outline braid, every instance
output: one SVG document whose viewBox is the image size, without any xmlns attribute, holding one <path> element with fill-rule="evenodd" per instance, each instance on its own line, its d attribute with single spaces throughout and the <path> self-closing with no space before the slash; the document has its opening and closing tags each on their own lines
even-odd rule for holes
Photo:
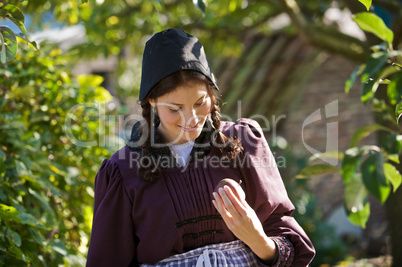
<svg viewBox="0 0 402 267">
<path fill-rule="evenodd" d="M 154 165 L 156 161 L 153 161 L 151 156 L 149 156 L 149 149 L 151 141 L 151 136 L 152 124 L 151 120 L 152 114 L 151 106 L 149 102 L 145 102 L 147 103 L 142 103 L 142 115 L 145 120 L 144 124 L 141 125 L 141 136 L 146 135 L 146 140 L 142 146 L 142 156 L 139 162 L 139 167 L 137 173 L 140 178 L 147 181 L 155 181 L 159 177 L 160 173 L 160 167 Z"/>
<path fill-rule="evenodd" d="M 161 165 L 152 158 L 156 155 L 151 155 L 150 151 L 151 143 L 151 132 L 153 123 L 155 127 L 160 123 L 160 119 L 157 113 L 154 119 L 153 117 L 152 107 L 150 103 L 151 99 L 155 100 L 159 97 L 172 92 L 180 85 L 190 81 L 203 83 L 207 85 L 208 92 L 212 100 L 211 118 L 215 131 L 212 135 L 213 141 L 220 154 L 221 157 L 226 157 L 231 160 L 235 160 L 239 157 L 243 157 L 243 148 L 239 140 L 236 136 L 230 137 L 226 136 L 220 131 L 221 123 L 220 116 L 219 99 L 218 91 L 214 84 L 204 75 L 199 72 L 190 70 L 181 70 L 167 76 L 158 82 L 152 89 L 145 98 L 140 101 L 140 104 L 142 108 L 142 115 L 144 119 L 143 124 L 141 127 L 141 137 L 145 136 L 146 140 L 142 145 L 142 155 L 139 162 L 138 173 L 138 177 L 146 181 L 154 181 L 161 177 L 162 171 Z"/>
<path fill-rule="evenodd" d="M 216 136 L 216 143 L 219 150 L 222 156 L 227 157 L 233 161 L 237 155 L 242 156 L 243 152 L 243 148 L 239 139 L 235 135 L 231 138 L 226 136 L 219 130 L 221 123 L 220 118 L 221 116 L 219 112 L 220 110 L 219 106 L 215 97 L 213 97 L 213 106 L 211 112 L 211 117 L 213 125 L 215 128 L 217 133 Z"/>
<path fill-rule="evenodd" d="M 217 130 L 220 129 L 221 122 L 220 119 L 221 115 L 220 114 L 220 109 L 217 103 L 214 103 L 217 101 L 213 101 L 213 106 L 211 112 L 211 117 L 213 124 L 213 125 Z M 215 100 L 214 97 L 213 99 Z"/>
</svg>

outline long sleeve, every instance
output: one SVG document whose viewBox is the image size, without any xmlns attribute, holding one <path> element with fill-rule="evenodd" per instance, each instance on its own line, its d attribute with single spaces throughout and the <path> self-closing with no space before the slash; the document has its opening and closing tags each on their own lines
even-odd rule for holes
<svg viewBox="0 0 402 267">
<path fill-rule="evenodd" d="M 93 222 L 92 231 L 87 260 L 87 267 L 129 266 L 135 258 L 136 247 L 131 213 L 132 211 L 132 204 L 125 189 L 120 172 L 116 164 L 108 160 L 104 160 L 95 179 L 95 198 Z"/>
<path fill-rule="evenodd" d="M 246 194 L 248 203 L 253 207 L 262 223 L 265 231 L 268 237 L 272 237 L 276 244 L 278 249 L 278 258 L 274 266 L 308 266 L 314 257 L 315 253 L 314 247 L 304 231 L 291 215 L 294 211 L 294 207 L 289 198 L 272 154 L 263 133 L 262 129 L 256 121 L 248 119 L 239 119 L 236 123 L 238 137 L 239 137 L 245 150 L 246 155 L 244 164 L 248 164 L 247 168 L 241 167 L 242 174 L 245 179 Z"/>
</svg>

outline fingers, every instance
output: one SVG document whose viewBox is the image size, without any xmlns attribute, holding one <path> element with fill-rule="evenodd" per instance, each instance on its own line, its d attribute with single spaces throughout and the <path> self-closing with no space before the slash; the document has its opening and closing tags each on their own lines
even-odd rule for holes
<svg viewBox="0 0 402 267">
<path fill-rule="evenodd" d="M 232 189 L 228 186 L 224 186 L 223 190 L 219 191 L 223 201 L 224 201 L 225 206 L 231 214 L 236 213 L 242 216 L 246 214 L 246 210 L 242 202 L 235 194 Z"/>
<path fill-rule="evenodd" d="M 225 212 L 229 212 L 230 215 L 235 218 L 238 218 L 247 214 L 246 208 L 243 204 L 236 196 L 232 190 L 228 186 L 224 186 L 224 188 L 220 188 L 218 191 L 219 194 L 215 193 L 212 195 L 214 196 L 217 209 L 220 213 Z"/>
<path fill-rule="evenodd" d="M 226 224 L 227 225 L 229 224 L 232 219 L 233 219 L 231 215 L 226 209 L 224 206 L 222 201 L 220 197 L 217 193 L 214 192 L 213 195 L 215 199 L 211 202 L 213 202 L 213 204 L 222 217 Z"/>
<path fill-rule="evenodd" d="M 253 209 L 248 205 L 246 201 L 242 201 L 238 199 L 232 190 L 228 186 L 224 186 L 224 188 L 219 188 L 218 193 L 214 192 L 213 195 L 214 199 L 213 204 L 221 216 L 229 230 L 238 238 L 247 244 L 251 243 L 255 240 L 256 236 L 260 236 L 264 232 L 262 225 Z"/>
</svg>

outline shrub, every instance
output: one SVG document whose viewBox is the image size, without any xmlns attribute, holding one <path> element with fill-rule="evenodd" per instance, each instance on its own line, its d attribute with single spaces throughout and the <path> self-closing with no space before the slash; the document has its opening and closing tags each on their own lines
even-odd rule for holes
<svg viewBox="0 0 402 267">
<path fill-rule="evenodd" d="M 99 85 L 103 80 L 97 76 L 80 76 L 75 82 L 66 68 L 66 58 L 59 49 L 45 46 L 38 51 L 29 48 L 25 45 L 21 45 L 15 59 L 10 62 L 7 69 L 0 69 L 0 266 L 55 266 L 59 264 L 83 265 L 92 222 L 93 184 L 96 173 L 103 158 L 110 156 L 108 149 L 97 145 L 86 147 L 75 145 L 68 133 L 81 140 L 95 141 L 100 140 L 108 133 L 107 125 L 102 122 L 99 109 L 93 108 L 100 103 L 111 100 L 111 95 Z M 64 127 L 67 118 L 71 118 L 71 126 Z M 92 108 L 88 105 L 83 103 L 92 103 Z"/>
</svg>

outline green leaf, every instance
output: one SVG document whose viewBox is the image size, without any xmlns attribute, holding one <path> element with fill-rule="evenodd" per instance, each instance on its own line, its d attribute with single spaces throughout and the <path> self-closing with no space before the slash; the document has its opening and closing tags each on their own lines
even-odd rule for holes
<svg viewBox="0 0 402 267">
<path fill-rule="evenodd" d="M 373 124 L 371 125 L 363 126 L 356 131 L 352 137 L 352 138 L 349 145 L 350 148 L 355 147 L 357 146 L 361 139 L 365 138 L 373 132 L 375 131 L 382 130 L 387 131 L 392 133 L 392 130 L 388 128 L 378 124 Z"/>
<path fill-rule="evenodd" d="M 349 149 L 345 151 L 345 155 L 343 160 L 342 162 L 341 175 L 343 178 L 343 180 L 346 184 L 356 173 L 356 171 L 360 163 L 362 153 L 361 149 L 360 149 L 356 147 Z"/>
<path fill-rule="evenodd" d="M 366 7 L 367 11 L 369 11 L 369 9 L 372 3 L 372 0 L 357 0 L 360 2 Z"/>
<path fill-rule="evenodd" d="M 370 48 L 373 52 L 386 51 L 387 51 L 388 47 L 389 49 L 389 45 L 388 43 L 384 41 L 383 43 L 382 41 L 382 43 L 371 46 Z"/>
<path fill-rule="evenodd" d="M 8 101 L 8 99 L 6 98 L 2 98 L 0 101 L 0 110 L 3 108 Z"/>
<path fill-rule="evenodd" d="M 402 177 L 400 173 L 392 164 L 388 163 L 384 163 L 384 173 L 387 180 L 392 184 L 393 188 L 393 192 L 394 192 L 398 189 L 401 184 L 402 180 Z"/>
<path fill-rule="evenodd" d="M 367 101 L 374 97 L 374 93 L 375 93 L 373 89 L 374 85 L 376 82 L 376 80 L 372 78 L 369 78 L 368 80 L 364 82 L 363 88 L 362 91 L 361 100 L 363 103 L 367 103 Z"/>
<path fill-rule="evenodd" d="M 5 17 L 9 19 L 16 24 L 23 34 L 27 40 L 29 40 L 27 32 L 25 27 L 24 24 L 25 19 L 23 14 L 18 7 L 10 4 L 8 4 L 6 5 L 0 9 L 0 16 Z"/>
<path fill-rule="evenodd" d="M 2 64 L 6 64 L 12 60 L 16 55 L 17 51 L 17 40 L 15 35 L 13 31 L 7 27 L 5 26 L 0 26 L 0 31 L 1 51 L 1 62 Z"/>
<path fill-rule="evenodd" d="M 55 216 L 54 211 L 51 207 L 49 201 L 48 197 L 44 195 L 39 192 L 37 192 L 34 190 L 30 188 L 28 190 L 30 194 L 34 197 L 40 202 L 42 206 L 48 213 L 54 217 Z"/>
<path fill-rule="evenodd" d="M 402 72 L 398 72 L 389 79 L 391 80 L 389 84 L 388 83 L 387 91 L 388 99 L 390 100 L 391 104 L 395 104 L 401 99 L 402 95 Z"/>
<path fill-rule="evenodd" d="M 351 212 L 348 214 L 348 218 L 350 222 L 354 224 L 363 228 L 364 229 L 369 218 L 370 214 L 370 204 L 368 201 L 364 206 L 362 211 L 355 212 Z"/>
<path fill-rule="evenodd" d="M 399 155 L 397 154 L 389 154 L 387 158 L 392 161 L 396 163 L 396 164 L 400 164 Z"/>
<path fill-rule="evenodd" d="M 345 93 L 349 93 L 350 89 L 353 85 L 357 77 L 362 71 L 365 66 L 365 64 L 364 64 L 355 68 L 348 80 L 345 83 Z"/>
<path fill-rule="evenodd" d="M 396 68 L 392 66 L 383 68 L 384 65 L 387 61 L 391 54 L 384 52 L 376 52 L 378 53 L 373 53 L 366 64 L 362 74 L 361 80 L 364 85 L 362 91 L 361 100 L 363 103 L 367 103 L 367 101 L 373 98 L 380 84 L 389 82 L 388 80 L 384 80 L 385 78 L 394 73 Z"/>
<path fill-rule="evenodd" d="M 393 33 L 385 24 L 383 20 L 381 18 L 374 14 L 370 12 L 361 12 L 361 13 L 354 14 L 353 19 L 363 31 L 369 32 L 372 33 L 381 39 L 388 42 L 390 44 L 392 44 L 393 38 L 394 38 Z"/>
<path fill-rule="evenodd" d="M 373 74 L 374 74 L 384 66 L 384 65 L 387 61 L 390 55 L 386 52 L 377 52 L 372 54 L 368 60 L 362 73 L 361 80 L 363 82 L 367 82 L 369 78 L 372 78 Z"/>
<path fill-rule="evenodd" d="M 79 6 L 80 5 L 86 3 L 88 3 L 88 0 L 77 0 Z"/>
<path fill-rule="evenodd" d="M 13 256 L 18 259 L 20 259 L 24 261 L 25 259 L 25 258 L 20 248 L 19 248 L 13 244 L 12 244 L 10 248 L 8 250 L 8 254 L 12 255 Z"/>
<path fill-rule="evenodd" d="M 29 169 L 31 168 L 32 163 L 31 159 L 27 156 L 22 154 L 19 155 L 20 160 L 24 163 L 25 167 Z"/>
<path fill-rule="evenodd" d="M 326 174 L 335 172 L 339 172 L 339 169 L 330 165 L 324 164 L 316 164 L 314 165 L 308 166 L 302 169 L 300 173 L 297 176 L 296 174 L 296 178 L 305 178 L 313 176 Z"/>
<path fill-rule="evenodd" d="M 26 41 L 26 42 L 31 44 L 36 50 L 38 50 L 38 46 L 36 42 L 35 41 L 31 41 L 24 36 L 23 34 L 19 33 L 15 36 L 17 36 L 22 39 Z"/>
<path fill-rule="evenodd" d="M 22 246 L 21 245 L 21 238 L 19 234 L 9 229 L 8 230 L 7 237 L 11 243 L 13 243 L 18 247 Z"/>
<path fill-rule="evenodd" d="M 36 42 L 34 41 L 29 41 L 30 44 L 34 46 L 33 47 L 37 50 L 38 50 L 38 46 Z"/>
<path fill-rule="evenodd" d="M 372 102 L 370 107 L 372 111 L 376 112 L 380 112 L 387 111 L 389 109 L 387 104 L 384 100 L 380 99 L 374 98 Z"/>
<path fill-rule="evenodd" d="M 49 164 L 49 168 L 56 174 L 60 175 L 64 175 L 62 176 L 66 175 L 65 171 L 60 169 L 63 167 L 55 163 L 52 164 Z"/>
<path fill-rule="evenodd" d="M 367 197 L 368 193 L 363 183 L 361 175 L 362 174 L 356 173 L 351 176 L 349 180 L 345 182 L 344 201 L 344 205 L 349 219 L 353 224 L 358 225 L 364 228 L 369 217 L 370 212 L 369 205 Z"/>
<path fill-rule="evenodd" d="M 335 159 L 342 160 L 344 156 L 342 152 L 340 151 L 330 151 L 322 153 L 317 153 L 310 157 L 309 160 L 311 162 L 317 159 Z"/>
<path fill-rule="evenodd" d="M 90 74 L 90 75 L 87 74 L 77 75 L 77 80 L 80 85 L 84 87 L 94 87 L 98 86 L 102 83 L 104 79 L 102 76 Z"/>
<path fill-rule="evenodd" d="M 16 165 L 16 171 L 18 176 L 21 176 L 30 175 L 30 174 L 24 163 L 21 161 L 17 160 L 15 161 Z"/>
<path fill-rule="evenodd" d="M 41 232 L 36 229 L 32 227 L 28 227 L 28 232 L 31 236 L 36 242 L 37 243 L 43 246 L 47 243 L 46 239 L 41 235 Z"/>
<path fill-rule="evenodd" d="M 0 203 L 0 218 L 5 221 L 8 222 L 12 221 L 15 222 L 21 223 L 21 220 L 17 217 L 19 214 L 15 207 L 6 205 Z"/>
<path fill-rule="evenodd" d="M 61 240 L 57 240 L 55 241 L 51 241 L 50 243 L 53 249 L 58 253 L 64 256 L 68 254 L 67 250 L 65 246 L 62 242 L 59 241 Z"/>
<path fill-rule="evenodd" d="M 384 160 L 383 156 L 381 152 L 371 151 L 368 156 L 361 165 L 361 169 L 363 177 L 363 181 L 366 187 L 371 194 L 375 197 L 380 200 L 381 204 L 385 202 L 389 195 L 391 190 L 388 182 L 384 174 Z"/>
<path fill-rule="evenodd" d="M 399 120 L 402 115 L 402 101 L 401 101 L 396 105 L 395 110 L 396 123 L 399 124 Z"/>
<path fill-rule="evenodd" d="M 21 213 L 21 214 L 17 216 L 20 220 L 21 218 L 21 222 L 26 225 L 34 226 L 39 228 L 46 229 L 43 225 L 40 224 L 36 218 L 32 215 L 28 213 Z"/>
<path fill-rule="evenodd" d="M 2 40 L 1 53 L 0 57 L 0 61 L 4 66 L 7 62 L 6 51 L 6 45 L 4 41 L 3 35 L 0 32 L 0 36 Z"/>
<path fill-rule="evenodd" d="M 202 12 L 204 14 L 205 14 L 206 8 L 206 1 L 204 0 L 193 0 L 193 4 L 199 8 Z"/>
<path fill-rule="evenodd" d="M 393 134 L 390 134 L 386 136 L 382 141 L 381 139 L 381 148 L 386 151 L 389 155 L 388 154 L 388 159 L 395 162 L 399 160 L 398 155 L 402 149 L 402 136 L 395 133 Z"/>
</svg>

